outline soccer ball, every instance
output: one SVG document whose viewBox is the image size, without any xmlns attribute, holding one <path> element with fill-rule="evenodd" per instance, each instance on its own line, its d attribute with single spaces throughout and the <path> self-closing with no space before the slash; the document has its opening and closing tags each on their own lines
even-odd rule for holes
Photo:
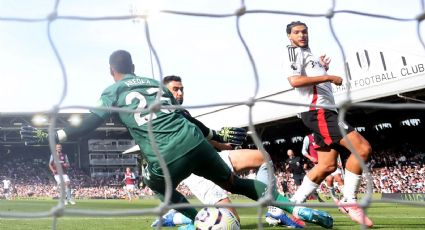
<svg viewBox="0 0 425 230">
<path fill-rule="evenodd" d="M 195 218 L 194 226 L 198 230 L 240 230 L 240 224 L 237 219 L 232 212 L 225 208 L 207 207 L 209 208 L 204 208 L 199 211 Z"/>
</svg>

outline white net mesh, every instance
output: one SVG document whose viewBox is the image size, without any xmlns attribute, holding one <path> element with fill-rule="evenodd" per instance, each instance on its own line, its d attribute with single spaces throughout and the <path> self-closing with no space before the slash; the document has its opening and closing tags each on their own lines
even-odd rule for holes
<svg viewBox="0 0 425 230">
<path fill-rule="evenodd" d="M 279 2 L 277 9 L 273 9 L 272 3 L 268 1 L 262 4 L 242 1 L 233 1 L 226 6 L 227 13 L 203 13 L 201 5 L 194 3 L 188 8 L 176 10 L 159 9 L 159 15 L 166 17 L 188 17 L 186 23 L 199 23 L 201 28 L 205 20 L 214 20 L 218 23 L 211 26 L 211 30 L 219 30 L 221 20 L 226 22 L 233 21 L 233 33 L 221 39 L 225 40 L 218 49 L 223 49 L 222 52 L 211 54 L 216 58 L 222 58 L 230 63 L 228 76 L 235 74 L 244 74 L 255 79 L 249 83 L 254 89 L 248 96 L 232 98 L 230 102 L 207 103 L 197 106 L 183 106 L 190 109 L 207 108 L 216 106 L 245 105 L 250 109 L 247 115 L 249 122 L 249 129 L 252 133 L 253 142 L 263 153 L 266 159 L 270 159 L 264 148 L 253 123 L 252 108 L 256 103 L 263 102 L 285 105 L 299 105 L 291 101 L 279 101 L 266 99 L 259 97 L 261 81 L 270 77 L 261 75 L 265 71 L 257 66 L 267 65 L 261 57 L 256 63 L 256 57 L 265 55 L 257 49 L 252 49 L 250 43 L 258 42 L 251 37 L 262 36 L 260 31 L 257 35 L 246 28 L 252 23 L 263 24 L 265 28 L 271 20 L 280 20 L 280 33 L 284 34 L 282 28 L 294 18 L 318 21 L 316 25 L 331 35 L 329 42 L 337 46 L 340 57 L 337 61 L 342 67 L 346 61 L 346 51 L 344 47 L 344 41 L 349 39 L 350 34 L 338 32 L 334 25 L 339 17 L 345 15 L 358 18 L 359 24 L 367 20 L 373 23 L 381 22 L 406 25 L 411 30 L 417 30 L 414 37 L 422 48 L 420 52 L 425 50 L 421 23 L 425 17 L 423 2 L 419 0 L 400 3 L 416 5 L 418 10 L 403 16 L 393 16 L 396 12 L 373 13 L 383 2 L 350 3 L 354 10 L 337 8 L 340 1 L 325 1 L 320 9 L 307 8 L 305 11 L 289 10 L 284 9 L 295 9 L 300 3 Z M 79 34 L 69 28 L 71 33 L 63 34 L 63 27 L 69 27 L 72 23 L 87 24 L 85 31 L 92 37 L 93 43 L 101 42 L 104 32 L 96 29 L 96 22 L 107 21 L 107 26 L 116 33 L 120 33 L 117 22 L 124 21 L 134 27 L 134 36 L 123 35 L 123 46 L 115 48 L 125 48 L 127 42 L 142 43 L 143 39 L 148 45 L 148 49 L 138 46 L 142 53 L 150 53 L 151 65 L 145 68 L 162 80 L 164 67 L 173 60 L 162 61 L 161 54 L 157 50 L 158 45 L 163 52 L 168 46 L 161 44 L 168 41 L 159 37 L 152 38 L 151 30 L 157 31 L 155 17 L 153 17 L 152 26 L 146 11 L 140 10 L 137 5 L 130 5 L 131 2 L 115 3 L 116 8 L 105 10 L 102 2 L 98 2 L 99 10 L 87 8 L 82 4 L 73 9 L 70 2 L 57 0 L 42 9 L 49 9 L 42 12 L 35 12 L 31 15 L 19 16 L 10 12 L 3 14 L 0 18 L 2 26 L 9 24 L 16 27 L 24 26 L 32 30 L 46 30 L 44 42 L 47 40 L 50 50 L 43 50 L 39 52 L 54 53 L 48 57 L 58 63 L 59 69 L 52 70 L 53 74 L 62 76 L 63 86 L 53 91 L 59 97 L 48 110 L 36 111 L 52 115 L 49 133 L 54 133 L 56 114 L 63 109 L 91 109 L 93 106 L 64 106 L 64 101 L 73 95 L 68 95 L 69 87 L 75 87 L 80 79 L 70 79 L 68 74 L 74 75 L 79 72 L 73 72 L 75 60 L 68 56 L 63 56 L 61 51 L 74 44 L 71 38 L 78 38 Z M 52 217 L 52 230 L 57 228 L 57 217 L 81 215 L 88 216 L 121 216 L 155 214 L 161 216 L 167 209 L 190 206 L 199 207 L 206 205 L 170 204 L 171 186 L 169 173 L 161 156 L 157 150 L 155 142 L 152 142 L 165 175 L 167 186 L 165 203 L 153 209 L 148 209 L 113 211 L 103 211 L 79 209 L 65 209 L 61 201 L 48 212 L 0 212 L 0 217 L 27 218 Z M 354 107 L 396 110 L 411 109 L 425 109 L 425 104 L 354 103 L 351 99 L 351 90 L 346 90 L 346 99 L 338 105 L 340 112 L 339 120 L 344 120 L 347 110 Z M 240 43 L 240 51 L 245 57 L 238 56 L 245 65 L 244 71 L 236 73 L 232 71 L 232 64 L 240 60 L 228 60 L 224 53 L 227 40 Z M 372 200 L 372 184 L 370 176 L 367 176 L 367 193 L 360 202 L 361 208 L 367 208 L 371 202 L 395 202 L 423 206 L 425 203 L 385 199 Z M 231 205 L 237 207 L 259 207 L 258 216 L 261 221 L 264 208 L 273 200 L 270 193 L 264 198 L 257 202 Z M 2 1 L 2 4 L 16 6 L 19 13 L 19 7 L 24 7 L 25 2 Z M 330 204 L 306 203 L 305 206 L 326 207 L 335 206 Z M 210 12 L 220 11 L 214 2 L 209 2 Z M 92 66 L 82 68 L 105 68 L 103 62 L 97 67 L 97 59 Z M 192 83 L 186 80 L 188 88 L 201 82 L 191 78 Z M 353 34 L 362 25 L 346 24 L 345 27 L 353 27 Z M 379 28 L 367 35 L 374 38 L 374 33 L 385 33 Z M 115 15 L 124 8 L 130 13 L 126 15 Z M 232 86 L 223 86 L 222 92 L 231 91 Z M 14 38 L 24 45 L 30 38 L 21 39 Z M 178 29 L 184 33 L 188 32 L 183 24 Z M 61 200 L 66 196 L 63 185 L 61 191 Z M 90 47 L 80 47 L 86 52 L 92 52 Z M 131 112 L 113 107 L 109 110 Z M 98 12 L 110 12 L 110 15 L 98 15 Z M 23 114 L 12 110 L 5 114 Z M 368 175 L 368 169 L 363 162 L 364 172 Z M 272 167 L 269 167 L 269 176 L 273 175 Z M 348 76 L 347 69 L 343 68 L 344 76 Z M 17 50 L 16 55 L 27 55 Z M 361 11 L 362 6 L 371 10 Z M 271 60 L 272 65 L 282 65 L 275 62 Z M 38 64 L 51 63 L 45 60 Z M 96 84 L 86 79 L 87 84 Z M 263 228 L 259 220 L 258 229 Z M 54 143 L 52 134 L 49 142 Z M 51 151 L 54 152 L 54 145 L 51 144 Z M 102 56 L 108 57 L 109 51 Z M 93 90 L 96 95 L 101 91 Z M 145 28 L 143 32 L 139 31 L 141 27 Z M 133 26 L 139 22 L 140 27 Z M 140 5 L 145 3 L 133 2 Z M 43 38 L 33 37 L 34 40 Z M 59 164 L 56 156 L 55 163 Z M 206 39 L 206 46 L 210 40 Z M 174 29 L 167 26 L 165 29 Z M 72 62 L 69 66 L 66 61 Z M 345 129 L 340 131 L 345 134 Z M 279 77 L 282 73 L 276 73 Z M 246 36 L 244 30 L 248 31 Z M 282 19 L 282 15 L 287 17 Z M 72 100 L 67 104 L 72 104 Z"/>
</svg>

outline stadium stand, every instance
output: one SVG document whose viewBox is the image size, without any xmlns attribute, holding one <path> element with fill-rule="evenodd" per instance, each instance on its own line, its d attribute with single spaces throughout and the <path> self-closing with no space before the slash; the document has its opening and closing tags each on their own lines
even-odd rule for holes
<svg viewBox="0 0 425 230">
<path fill-rule="evenodd" d="M 420 151 L 418 147 L 404 143 L 404 151 L 398 151 L 394 149 L 383 149 L 375 152 L 369 166 L 371 170 L 374 186 L 373 191 L 376 193 L 425 193 L 425 152 Z M 57 198 L 58 194 L 57 189 L 51 189 L 55 188 L 56 184 L 47 167 L 48 155 L 41 156 L 39 154 L 28 152 L 23 152 L 10 154 L 1 153 L 2 160 L 0 164 L 0 178 L 7 177 L 11 179 L 14 190 L 13 193 L 15 198 Z M 87 172 L 73 166 L 69 172 L 70 177 L 73 178 L 72 183 L 73 193 L 76 199 L 122 199 L 126 196 L 123 188 L 123 184 L 119 184 L 119 178 L 114 176 L 92 178 Z M 295 185 L 293 180 L 289 173 L 284 170 L 283 162 L 275 162 L 275 175 L 277 179 L 277 185 L 280 192 L 286 192 L 290 194 L 294 192 Z M 149 188 L 145 187 L 138 190 L 139 197 L 152 196 L 153 194 Z M 178 190 L 188 197 L 192 196 L 189 189 L 183 184 L 179 185 Z M 366 185 L 362 183 L 360 191 L 366 192 Z M 319 191 L 323 194 L 327 194 L 325 185 Z M 249 171 L 242 176 L 249 177 Z M 282 187 L 285 180 L 287 188 Z M 4 194 L 1 187 L 0 194 Z"/>
</svg>

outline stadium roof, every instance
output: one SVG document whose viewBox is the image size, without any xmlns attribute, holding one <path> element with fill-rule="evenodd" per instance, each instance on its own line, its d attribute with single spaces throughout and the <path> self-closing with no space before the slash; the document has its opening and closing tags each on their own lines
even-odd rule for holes
<svg viewBox="0 0 425 230">
<path fill-rule="evenodd" d="M 416 55 L 405 55 L 392 51 L 372 49 L 365 49 L 347 55 L 349 82 L 351 86 L 351 97 L 354 102 L 366 101 L 392 103 L 425 103 L 425 57 Z M 293 106 L 281 103 L 288 102 L 294 103 L 296 96 L 293 89 L 289 89 L 259 98 L 253 109 L 253 120 L 257 130 L 265 138 L 278 138 L 283 130 L 286 135 L 301 135 L 306 132 L 296 115 L 298 110 Z M 217 129 L 226 126 L 246 127 L 249 123 L 248 116 L 248 108 L 245 104 L 213 109 L 209 112 L 195 116 L 209 127 Z M 423 111 L 387 111 L 382 109 L 366 108 L 350 109 L 347 118 L 353 126 L 370 121 L 376 122 L 406 118 L 423 117 Z M 25 124 L 34 125 L 34 114 L 0 114 L 0 144 L 22 144 L 19 133 L 20 127 Z M 102 124 L 94 133 L 89 134 L 89 138 L 131 138 L 128 134 L 125 127 L 111 119 Z M 67 125 L 72 121 L 71 117 L 77 115 L 83 118 L 88 115 L 85 110 L 73 111 L 66 110 L 59 113 L 56 122 L 56 127 L 61 128 Z M 346 85 L 334 89 L 337 103 L 343 102 L 346 98 Z M 48 122 L 39 127 L 47 128 Z"/>
<path fill-rule="evenodd" d="M 44 129 L 47 129 L 50 124 L 49 117 L 39 114 L 30 114 L 27 113 L 23 114 L 0 114 L 0 136 L 1 134 L 0 144 L 6 145 L 15 144 L 22 144 L 19 132 L 21 126 L 25 125 L 29 125 Z M 81 138 L 96 138 L 101 139 L 114 138 L 131 138 L 128 133 L 126 128 L 120 123 L 111 119 L 106 121 L 98 128 L 93 132 Z M 57 114 L 55 127 L 59 129 L 64 127 L 75 121 L 76 117 L 79 119 L 83 119 L 84 117 L 88 116 L 88 113 L 84 112 L 82 113 L 61 113 Z"/>
</svg>

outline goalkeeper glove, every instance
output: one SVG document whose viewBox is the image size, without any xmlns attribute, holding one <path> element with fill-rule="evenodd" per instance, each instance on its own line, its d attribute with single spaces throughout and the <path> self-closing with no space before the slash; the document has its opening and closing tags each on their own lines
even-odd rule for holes
<svg viewBox="0 0 425 230">
<path fill-rule="evenodd" d="M 247 134 L 246 130 L 242 128 L 232 127 L 224 127 L 219 131 L 211 130 L 212 134 L 211 138 L 210 139 L 223 143 L 229 143 L 235 145 L 242 145 L 243 141 L 247 138 Z"/>
<path fill-rule="evenodd" d="M 42 130 L 35 128 L 31 126 L 22 126 L 20 132 L 21 138 L 25 143 L 25 145 L 41 145 L 48 144 L 48 133 Z"/>
</svg>

